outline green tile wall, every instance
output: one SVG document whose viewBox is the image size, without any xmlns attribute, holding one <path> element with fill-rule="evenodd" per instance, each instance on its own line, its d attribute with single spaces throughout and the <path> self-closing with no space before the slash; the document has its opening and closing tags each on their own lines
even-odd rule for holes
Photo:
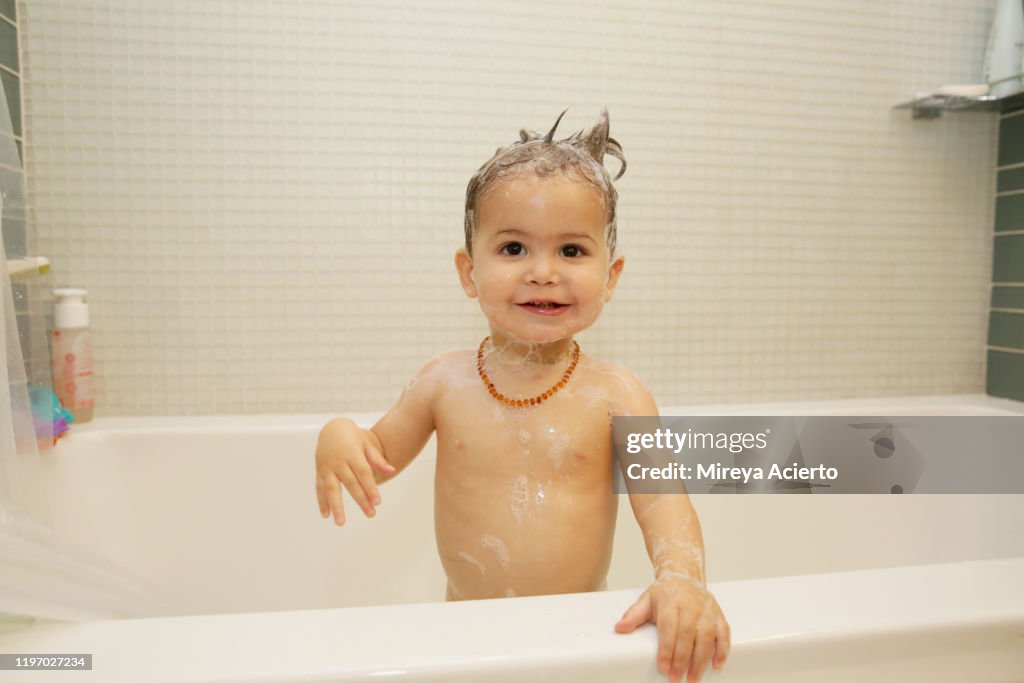
<svg viewBox="0 0 1024 683">
<path fill-rule="evenodd" d="M 1017 194 L 997 197 L 995 219 L 995 230 L 999 232 L 1019 230 L 1024 230 L 1024 194 Z"/>
<path fill-rule="evenodd" d="M 993 280 L 994 284 L 1009 283 L 1024 283 L 1024 233 L 1015 235 L 997 235 L 995 239 L 994 251 Z"/>
<path fill-rule="evenodd" d="M 20 92 L 20 62 L 19 58 L 15 8 L 15 0 L 0 0 L 0 67 L 0 75 L 10 114 L 12 126 L 21 160 L 24 161 L 21 141 L 22 127 Z"/>
<path fill-rule="evenodd" d="M 0 0 L 0 77 L 19 157 L 25 163 L 21 141 L 22 127 L 20 92 L 20 66 L 16 20 L 16 0 Z M 16 323 L 25 362 L 25 367 L 30 382 L 37 383 L 41 372 L 48 374 L 45 359 L 33 358 L 33 352 L 39 348 L 28 342 L 32 335 L 35 317 L 29 308 L 35 286 L 29 287 L 25 282 L 16 282 L 11 285 L 14 292 Z M 8 257 L 26 256 L 27 238 L 27 226 L 25 221 L 4 216 L 2 230 L 5 250 Z M 41 383 L 48 384 L 50 379 L 46 377 Z"/>
<path fill-rule="evenodd" d="M 1019 98 L 1014 98 L 1013 105 L 1001 115 L 999 137 L 997 187 L 994 227 L 993 281 L 988 336 L 986 391 L 991 395 L 1024 401 L 1024 110 L 1019 105 Z"/>
<path fill-rule="evenodd" d="M 993 287 L 991 303 L 992 308 L 1007 308 L 1024 310 L 1024 287 L 1015 287 L 999 286 L 997 285 Z"/>
<path fill-rule="evenodd" d="M 999 166 L 1024 162 L 1024 119 L 1019 115 L 1003 118 L 1000 127 L 998 161 Z"/>
<path fill-rule="evenodd" d="M 1016 190 L 1024 190 L 1024 167 L 1020 168 L 1005 170 L 1000 171 L 997 176 L 997 192 L 1004 192 Z"/>
<path fill-rule="evenodd" d="M 0 21 L 0 64 L 15 72 L 19 72 L 19 64 L 17 44 L 17 30 L 15 26 L 8 22 L 4 21 Z"/>
<path fill-rule="evenodd" d="M 6 97 L 14 134 L 17 138 L 22 135 L 20 94 L 19 80 L 17 76 L 13 75 L 6 71 L 0 71 L 0 76 Z"/>
<path fill-rule="evenodd" d="M 1024 312 L 1015 312 L 993 311 L 990 317 L 988 340 L 989 345 L 1008 348 L 1024 348 Z"/>
<path fill-rule="evenodd" d="M 14 23 L 14 3 L 0 1 L 0 68 L 0 79 L 11 117 L 11 122 L 20 159 L 25 163 L 20 137 L 22 133 L 19 75 L 17 69 L 19 62 L 18 56 L 17 31 Z M 24 221 L 17 224 L 8 219 L 4 219 L 2 229 L 4 244 L 7 255 L 12 258 L 24 256 L 27 245 L 27 227 Z"/>
<path fill-rule="evenodd" d="M 1018 400 L 1024 400 L 1024 358 L 1024 354 L 1005 352 L 990 350 L 988 354 L 988 368 L 987 393 L 991 395 Z"/>
<path fill-rule="evenodd" d="M 1002 102 L 1002 111 L 1004 114 L 1022 110 L 1024 110 L 1024 93 L 1019 93 Z"/>
</svg>

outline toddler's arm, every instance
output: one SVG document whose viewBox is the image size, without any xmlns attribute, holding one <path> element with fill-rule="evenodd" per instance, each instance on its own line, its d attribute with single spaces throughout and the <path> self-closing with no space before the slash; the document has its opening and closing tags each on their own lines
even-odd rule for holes
<svg viewBox="0 0 1024 683">
<path fill-rule="evenodd" d="M 332 512 L 337 525 L 344 525 L 345 517 L 341 492 L 342 484 L 367 516 L 372 517 L 381 501 L 378 485 L 396 475 L 421 451 L 434 429 L 432 406 L 433 394 L 437 384 L 434 378 L 437 358 L 426 364 L 406 387 L 396 404 L 369 430 L 362 429 L 346 418 L 337 418 L 328 422 L 320 432 L 316 452 L 316 491 L 321 516 L 325 518 Z"/>
<path fill-rule="evenodd" d="M 699 682 L 709 662 L 717 670 L 723 666 L 730 647 L 730 629 L 715 598 L 706 590 L 703 540 L 698 518 L 681 481 L 678 493 L 666 494 L 630 493 L 630 501 L 655 571 L 655 581 L 627 611 L 616 625 L 616 631 L 627 634 L 648 621 L 656 623 L 658 634 L 658 668 L 674 681 L 680 681 L 688 668 L 690 683 Z M 634 377 L 629 384 L 623 414 L 639 416 L 655 416 L 659 413 L 652 397 L 639 380 Z"/>
</svg>

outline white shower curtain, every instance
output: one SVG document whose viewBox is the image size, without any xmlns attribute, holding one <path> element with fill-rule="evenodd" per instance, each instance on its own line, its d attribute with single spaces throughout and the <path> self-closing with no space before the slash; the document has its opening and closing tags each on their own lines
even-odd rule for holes
<svg viewBox="0 0 1024 683">
<path fill-rule="evenodd" d="M 19 480 L 21 463 L 30 458 L 61 458 L 60 448 L 39 454 L 29 398 L 28 385 L 49 380 L 45 333 L 37 329 L 28 343 L 36 371 L 28 378 L 16 315 L 14 292 L 6 265 L 6 252 L 0 239 L 0 253 L 5 265 L 0 271 L 0 345 L 6 352 L 0 368 L 0 618 L 7 620 L 29 618 L 60 620 L 81 620 L 136 616 L 159 616 L 174 613 L 173 599 L 161 590 L 123 568 L 57 534 L 27 513 Z M 10 224 L 19 229 L 26 224 L 24 177 L 3 89 L 0 84 L 0 212 L 6 229 Z M 21 293 L 40 288 L 39 283 L 18 289 Z"/>
</svg>

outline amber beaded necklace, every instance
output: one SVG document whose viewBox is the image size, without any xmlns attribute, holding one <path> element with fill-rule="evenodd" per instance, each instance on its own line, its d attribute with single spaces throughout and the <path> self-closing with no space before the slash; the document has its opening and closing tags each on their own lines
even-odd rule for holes
<svg viewBox="0 0 1024 683">
<path fill-rule="evenodd" d="M 580 347 L 577 341 L 573 340 L 574 347 L 570 364 L 560 380 L 552 387 L 538 396 L 526 399 L 511 399 L 498 391 L 484 369 L 483 357 L 485 344 L 490 340 L 490 335 L 483 339 L 478 349 L 477 358 L 477 367 L 478 373 L 490 394 L 496 399 L 511 407 L 526 407 L 540 404 L 555 394 L 565 385 L 577 366 L 580 353 Z"/>
</svg>

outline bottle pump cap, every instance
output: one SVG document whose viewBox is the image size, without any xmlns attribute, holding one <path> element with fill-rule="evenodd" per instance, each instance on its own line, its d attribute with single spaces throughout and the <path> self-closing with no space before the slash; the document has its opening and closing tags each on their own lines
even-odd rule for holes
<svg viewBox="0 0 1024 683">
<path fill-rule="evenodd" d="M 87 290 L 78 288 L 61 288 L 52 290 L 56 298 L 54 312 L 54 329 L 64 329 L 88 327 L 89 323 L 88 305 L 84 300 L 87 295 Z"/>
</svg>

